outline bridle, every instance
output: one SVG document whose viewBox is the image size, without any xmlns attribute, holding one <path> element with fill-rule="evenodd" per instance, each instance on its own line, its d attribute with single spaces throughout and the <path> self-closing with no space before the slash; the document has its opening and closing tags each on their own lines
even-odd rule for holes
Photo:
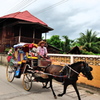
<svg viewBox="0 0 100 100">
<path fill-rule="evenodd" d="M 91 71 L 90 67 L 87 66 L 89 65 L 85 63 L 85 67 L 83 66 L 82 66 L 81 71 L 83 74 L 87 74 L 85 73 Z"/>
<path fill-rule="evenodd" d="M 66 66 L 67 67 L 72 71 L 79 75 L 80 73 L 71 68 L 67 63 Z"/>
<path fill-rule="evenodd" d="M 70 75 L 71 71 L 72 71 L 80 76 L 87 77 L 85 75 L 81 74 L 72 68 L 66 63 L 61 63 L 66 65 L 64 66 L 69 68 L 69 77 L 70 79 Z M 83 66 L 81 70 L 82 70 L 84 66 Z"/>
</svg>

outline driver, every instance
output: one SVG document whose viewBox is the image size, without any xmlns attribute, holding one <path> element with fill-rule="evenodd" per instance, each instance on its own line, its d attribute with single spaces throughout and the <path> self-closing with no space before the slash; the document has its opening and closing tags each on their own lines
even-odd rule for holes
<svg viewBox="0 0 100 100">
<path fill-rule="evenodd" d="M 45 46 L 46 42 L 44 41 L 40 41 L 38 44 L 37 52 L 39 60 L 41 58 L 47 58 L 47 48 Z"/>
</svg>

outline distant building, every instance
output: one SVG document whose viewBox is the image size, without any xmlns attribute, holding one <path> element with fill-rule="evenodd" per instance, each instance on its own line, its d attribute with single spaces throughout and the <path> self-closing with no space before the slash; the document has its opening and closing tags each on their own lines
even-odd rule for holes
<svg viewBox="0 0 100 100">
<path fill-rule="evenodd" d="M 18 12 L 4 16 L 0 17 L 0 52 L 4 52 L 5 48 L 13 46 L 13 45 L 21 42 L 30 43 L 35 42 L 33 43 L 38 43 L 42 38 L 42 33 L 46 33 L 54 29 L 52 29 L 52 28 L 48 26 L 48 25 L 39 19 L 32 15 L 27 11 L 23 11 L 25 12 Z"/>
<path fill-rule="evenodd" d="M 69 52 L 66 53 L 69 54 L 81 54 L 81 52 L 78 46 L 73 47 Z"/>
<path fill-rule="evenodd" d="M 58 54 L 63 52 L 63 51 L 53 46 L 48 44 L 47 49 L 48 49 L 48 53 L 53 53 L 53 54 L 57 53 Z"/>
</svg>

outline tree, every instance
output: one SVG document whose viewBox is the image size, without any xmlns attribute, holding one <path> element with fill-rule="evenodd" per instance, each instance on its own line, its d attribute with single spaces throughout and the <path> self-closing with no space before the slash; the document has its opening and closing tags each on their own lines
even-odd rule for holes
<svg viewBox="0 0 100 100">
<path fill-rule="evenodd" d="M 54 35 L 49 39 L 47 39 L 47 43 L 51 45 L 60 49 L 61 47 L 61 40 L 59 36 L 60 35 Z"/>
<path fill-rule="evenodd" d="M 66 35 L 62 36 L 65 40 L 64 42 L 63 49 L 64 47 L 64 52 L 68 52 L 70 49 L 70 44 L 71 40 L 67 37 L 69 36 L 64 36 Z"/>
<path fill-rule="evenodd" d="M 47 39 L 47 43 L 61 50 L 65 53 L 67 53 L 70 49 L 70 47 L 72 40 L 69 39 L 68 36 L 64 36 L 66 35 L 62 36 L 64 39 L 64 41 L 61 40 L 59 36 L 60 35 L 54 35 L 49 39 Z"/>
<path fill-rule="evenodd" d="M 96 31 L 92 32 L 92 30 L 87 30 L 86 33 L 80 33 L 81 37 L 77 39 L 77 43 L 79 43 L 82 47 L 83 45 L 83 49 L 85 49 L 87 51 L 95 53 L 100 53 L 100 48 L 99 44 L 100 46 L 100 41 L 98 41 L 97 36 L 97 32 Z"/>
</svg>

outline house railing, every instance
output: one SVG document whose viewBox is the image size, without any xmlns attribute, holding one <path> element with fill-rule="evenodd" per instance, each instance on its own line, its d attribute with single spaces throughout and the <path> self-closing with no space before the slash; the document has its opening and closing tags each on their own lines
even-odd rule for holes
<svg viewBox="0 0 100 100">
<path fill-rule="evenodd" d="M 35 42 L 33 43 L 38 43 L 38 42 L 42 40 L 40 39 L 35 38 L 25 37 L 21 36 L 20 38 L 20 42 L 19 40 L 19 36 L 15 36 L 17 37 L 13 37 L 10 39 L 5 39 L 3 43 L 4 45 L 9 44 L 11 45 L 9 46 L 15 45 L 13 44 L 17 44 L 21 42 L 30 43 Z"/>
<path fill-rule="evenodd" d="M 15 43 L 15 44 L 21 42 L 32 43 L 32 42 L 37 43 L 42 39 L 33 38 L 21 36 L 22 37 L 16 36 L 18 37 L 14 37 Z M 20 40 L 19 41 L 19 39 L 20 39 Z"/>
</svg>

